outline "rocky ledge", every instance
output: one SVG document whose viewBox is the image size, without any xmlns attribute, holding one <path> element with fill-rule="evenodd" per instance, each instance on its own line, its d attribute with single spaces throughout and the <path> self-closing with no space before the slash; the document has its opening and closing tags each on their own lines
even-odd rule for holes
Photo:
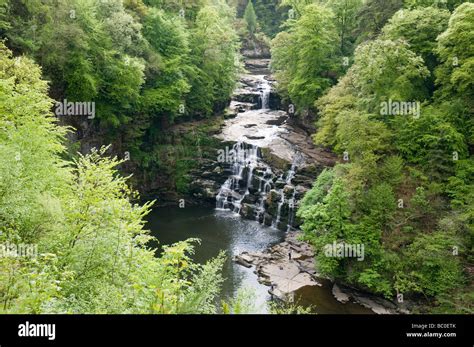
<svg viewBox="0 0 474 347">
<path fill-rule="evenodd" d="M 297 290 L 307 286 L 322 286 L 321 282 L 324 278 L 316 270 L 313 250 L 310 245 L 298 239 L 300 231 L 288 232 L 284 241 L 271 247 L 263 252 L 244 252 L 234 257 L 236 263 L 249 268 L 254 267 L 260 283 L 269 286 L 269 293 L 282 301 L 292 301 Z M 408 303 L 398 304 L 380 297 L 340 284 L 333 283 L 332 293 L 336 300 L 342 303 L 354 302 L 371 310 L 377 314 L 409 314 Z"/>
<path fill-rule="evenodd" d="M 284 301 L 291 300 L 294 292 L 303 287 L 308 286 L 321 286 L 317 279 L 314 263 L 314 254 L 311 247 L 307 244 L 297 239 L 298 232 L 288 232 L 285 241 L 274 246 L 263 252 L 244 252 L 234 257 L 234 261 L 244 266 L 249 267 L 254 266 L 259 282 L 270 287 L 269 293 Z"/>
</svg>

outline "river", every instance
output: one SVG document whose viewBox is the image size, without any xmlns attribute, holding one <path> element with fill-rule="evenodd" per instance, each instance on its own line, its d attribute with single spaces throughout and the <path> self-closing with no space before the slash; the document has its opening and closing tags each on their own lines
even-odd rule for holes
<svg viewBox="0 0 474 347">
<path fill-rule="evenodd" d="M 237 214 L 227 211 L 221 211 L 203 207 L 189 207 L 183 208 L 166 206 L 155 208 L 148 217 L 149 222 L 147 226 L 162 245 L 169 244 L 190 238 L 198 238 L 202 241 L 200 245 L 196 245 L 196 252 L 193 259 L 201 264 L 218 255 L 221 250 L 227 251 L 227 259 L 223 269 L 225 279 L 219 300 L 227 300 L 233 297 L 239 289 L 250 289 L 255 297 L 255 313 L 267 313 L 266 301 L 270 299 L 267 286 L 258 283 L 257 277 L 253 272 L 253 268 L 243 267 L 232 261 L 232 257 L 244 251 L 262 251 L 274 244 L 283 240 L 285 232 L 274 228 L 265 226 L 255 221 L 243 219 Z M 371 311 L 359 305 L 352 303 L 340 304 L 331 294 L 331 284 L 327 281 L 322 281 L 323 287 L 304 287 L 297 294 L 297 300 L 302 307 L 312 306 L 315 313 L 340 313 L 370 313 Z"/>
</svg>

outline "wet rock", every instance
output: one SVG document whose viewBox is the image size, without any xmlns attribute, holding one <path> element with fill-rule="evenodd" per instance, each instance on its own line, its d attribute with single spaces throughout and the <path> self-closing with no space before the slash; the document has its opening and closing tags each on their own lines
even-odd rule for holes
<svg viewBox="0 0 474 347">
<path fill-rule="evenodd" d="M 264 136 L 255 136 L 245 135 L 245 137 L 251 140 L 258 140 L 263 139 L 266 137 Z"/>
<path fill-rule="evenodd" d="M 270 59 L 266 59 L 262 58 L 263 59 L 247 59 L 245 62 L 245 64 L 246 68 L 251 70 L 258 69 L 264 69 L 268 68 L 269 62 L 270 64 Z"/>
<path fill-rule="evenodd" d="M 263 219 L 262 223 L 267 226 L 271 226 L 272 224 L 272 216 L 268 213 L 266 212 L 262 215 L 264 216 Z"/>
<path fill-rule="evenodd" d="M 272 216 L 277 216 L 278 204 L 281 200 L 281 196 L 276 190 L 272 189 L 267 195 L 265 202 L 264 200 L 264 205 L 266 210 L 268 214 Z"/>
<path fill-rule="evenodd" d="M 332 289 L 332 293 L 336 300 L 342 303 L 346 303 L 349 302 L 350 298 L 350 296 L 340 290 L 340 288 L 336 285 L 338 284 L 334 284 Z"/>
<path fill-rule="evenodd" d="M 215 203 L 215 197 L 219 191 L 220 187 L 215 181 L 206 179 L 197 179 L 191 183 L 189 188 L 191 193 L 193 197 L 204 200 L 211 203 Z"/>
<path fill-rule="evenodd" d="M 283 189 L 286 185 L 286 181 L 279 179 L 275 182 L 275 185 L 278 190 L 279 189 Z"/>
<path fill-rule="evenodd" d="M 295 187 L 291 185 L 285 185 L 283 188 L 283 192 L 286 199 L 288 199 L 292 198 L 293 194 L 295 191 Z"/>
<path fill-rule="evenodd" d="M 225 108 L 223 115 L 224 119 L 231 119 L 236 117 L 238 113 L 238 111 L 234 109 L 227 108 L 226 110 Z"/>
<path fill-rule="evenodd" d="M 297 185 L 295 188 L 295 198 L 298 200 L 302 199 L 304 195 L 309 189 L 301 185 Z"/>
<path fill-rule="evenodd" d="M 250 103 L 254 105 L 258 104 L 259 103 L 261 94 L 257 91 L 251 91 L 244 89 L 239 89 L 237 90 L 236 90 L 233 96 L 233 99 L 239 102 Z"/>
<path fill-rule="evenodd" d="M 282 171 L 286 171 L 291 167 L 291 163 L 288 161 L 276 155 L 268 148 L 262 148 L 261 150 L 262 156 L 264 161 L 273 168 L 274 168 L 278 169 Z"/>
<path fill-rule="evenodd" d="M 240 265 L 245 266 L 243 267 L 251 268 L 252 266 L 252 264 L 248 261 L 246 259 L 244 255 L 237 255 L 234 257 L 234 261 Z"/>
<path fill-rule="evenodd" d="M 255 203 L 257 202 L 257 198 L 256 196 L 251 194 L 246 194 L 242 202 L 242 207 L 243 205 L 243 204 L 248 205 L 249 205 L 252 210 L 252 215 L 256 208 Z M 247 214 L 246 215 L 247 217 Z"/>
<path fill-rule="evenodd" d="M 288 233 L 286 241 L 276 245 L 261 253 L 255 254 L 242 253 L 243 260 L 248 264 L 253 264 L 257 273 L 259 282 L 269 286 L 273 286 L 272 294 L 283 300 L 288 300 L 295 291 L 306 286 L 310 286 L 321 285 L 315 277 L 311 273 L 304 271 L 305 267 L 302 263 L 308 261 L 305 259 L 313 259 L 314 255 L 310 247 L 304 247 L 303 243 L 296 239 L 295 233 Z M 291 260 L 288 254 L 291 252 Z M 299 249 L 296 252 L 295 248 Z"/>
<path fill-rule="evenodd" d="M 275 119 L 271 119 L 266 122 L 266 124 L 270 125 L 274 125 L 279 126 L 283 124 L 287 120 L 288 116 L 286 115 L 281 115 L 281 116 Z"/>
<path fill-rule="evenodd" d="M 270 109 L 275 109 L 273 110 L 280 109 L 281 109 L 282 106 L 281 99 L 278 93 L 277 93 L 273 91 L 270 94 L 269 101 L 269 105 Z M 286 121 L 286 118 L 285 119 Z"/>
</svg>

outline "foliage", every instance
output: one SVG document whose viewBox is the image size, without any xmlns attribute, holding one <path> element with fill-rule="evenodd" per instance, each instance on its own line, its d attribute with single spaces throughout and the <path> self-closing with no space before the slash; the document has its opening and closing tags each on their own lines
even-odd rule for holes
<svg viewBox="0 0 474 347">
<path fill-rule="evenodd" d="M 323 6 L 312 4 L 305 7 L 304 12 L 301 16 L 291 27 L 289 31 L 279 33 L 272 42 L 272 54 L 273 58 L 272 65 L 279 83 L 278 88 L 299 108 L 305 108 L 312 107 L 315 98 L 319 97 L 333 82 L 334 76 L 336 48 L 332 45 L 337 35 L 335 27 L 332 20 L 333 14 L 331 10 Z"/>
<path fill-rule="evenodd" d="M 144 218 L 154 202 L 149 202 L 141 206 L 137 204 L 138 194 L 127 186 L 127 178 L 118 174 L 116 167 L 122 162 L 115 158 L 106 157 L 107 147 L 92 151 L 89 155 L 79 155 L 73 163 L 62 160 L 61 155 L 65 150 L 63 144 L 66 128 L 57 125 L 50 111 L 52 101 L 47 95 L 47 83 L 41 79 L 41 70 L 27 57 L 14 58 L 2 42 L 0 46 L 1 75 L 0 96 L 2 132 L 0 148 L 4 157 L 1 165 L 0 238 L 2 244 L 27 245 L 36 247 L 37 251 L 23 256 L 0 257 L 1 313 L 215 313 L 214 301 L 222 281 L 220 270 L 224 261 L 223 254 L 203 265 L 193 263 L 191 257 L 195 240 L 186 240 L 164 248 L 159 258 L 147 244 L 152 238 L 144 228 Z"/>
<path fill-rule="evenodd" d="M 252 1 L 248 1 L 244 14 L 244 18 L 247 24 L 247 28 L 249 33 L 252 35 L 255 33 L 257 25 L 257 18 L 254 7 Z"/>
<path fill-rule="evenodd" d="M 403 10 L 399 1 L 386 2 L 368 1 L 362 6 L 359 21 L 359 44 L 354 53 L 354 63 L 333 87 L 315 101 L 318 114 L 315 142 L 331 148 L 344 158 L 333 169 L 323 171 L 302 201 L 297 214 L 303 221 L 304 237 L 314 245 L 318 270 L 329 276 L 393 299 L 396 293 L 403 293 L 405 298 L 432 298 L 432 312 L 468 312 L 473 303 L 469 293 L 473 246 L 472 183 L 472 77 L 470 61 L 474 55 L 471 34 L 473 4 L 462 3 L 451 13 L 442 6 L 432 6 L 433 2 L 407 1 Z M 325 256 L 323 246 L 333 241 L 365 245 L 364 260 Z M 382 102 L 402 102 L 419 101 L 419 114 L 392 114 L 382 112 Z M 294 60 L 294 53 L 276 49 L 278 61 Z M 368 15 L 377 8 L 381 8 L 378 16 Z M 292 74 L 297 75 L 299 67 L 294 67 Z M 463 300 L 468 310 L 461 309 Z M 281 82 L 288 83 L 284 75 Z"/>
</svg>

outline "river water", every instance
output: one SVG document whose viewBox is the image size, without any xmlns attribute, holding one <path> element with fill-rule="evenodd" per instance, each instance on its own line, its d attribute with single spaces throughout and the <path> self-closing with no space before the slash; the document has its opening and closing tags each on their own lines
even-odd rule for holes
<svg viewBox="0 0 474 347">
<path fill-rule="evenodd" d="M 256 313 L 267 313 L 265 302 L 270 299 L 268 292 L 269 287 L 258 283 L 256 274 L 253 273 L 253 268 L 246 268 L 232 261 L 233 256 L 244 251 L 261 251 L 283 240 L 285 232 L 279 230 L 275 228 L 263 226 L 257 222 L 241 218 L 238 214 L 227 211 L 221 211 L 206 207 L 189 207 L 181 208 L 168 206 L 156 208 L 149 214 L 147 227 L 162 245 L 169 244 L 190 238 L 198 238 L 202 241 L 201 245 L 196 245 L 196 252 L 193 259 L 201 264 L 218 255 L 222 249 L 227 253 L 227 259 L 223 269 L 223 274 L 226 279 L 219 299 L 226 300 L 233 297 L 239 289 L 251 289 L 255 298 Z M 311 305 L 316 313 L 371 313 L 368 309 L 353 303 L 342 304 L 336 301 L 332 295 L 330 282 L 323 281 L 323 287 L 310 287 L 302 288 L 297 295 L 297 299 L 302 306 L 307 306 Z"/>
</svg>

